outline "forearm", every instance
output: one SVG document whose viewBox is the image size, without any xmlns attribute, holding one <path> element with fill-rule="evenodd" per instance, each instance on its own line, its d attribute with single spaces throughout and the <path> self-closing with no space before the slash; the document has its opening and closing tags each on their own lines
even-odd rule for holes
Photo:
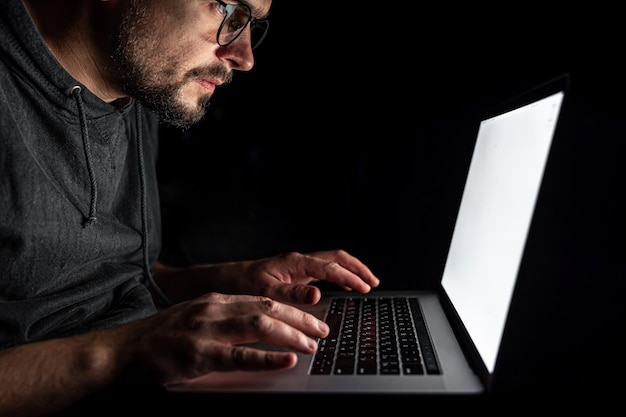
<svg viewBox="0 0 626 417">
<path fill-rule="evenodd" d="M 238 262 L 200 265 L 182 268 L 177 268 L 166 266 L 160 263 L 156 263 L 154 267 L 154 277 L 155 281 L 159 286 L 174 303 L 195 298 L 210 292 L 230 293 L 234 294 L 241 293 L 245 293 L 244 289 L 239 287 L 245 282 L 239 278 L 245 275 L 247 269 L 251 263 L 250 261 Z"/>
<path fill-rule="evenodd" d="M 88 395 L 101 390 L 111 384 L 120 374 L 128 362 L 125 352 L 115 346 L 124 346 L 120 342 L 119 331 L 108 330 L 66 338 L 33 343 L 0 350 L 0 380 L 4 386 L 0 390 L 0 416 L 16 415 L 25 416 L 48 415 L 72 405 Z"/>
</svg>

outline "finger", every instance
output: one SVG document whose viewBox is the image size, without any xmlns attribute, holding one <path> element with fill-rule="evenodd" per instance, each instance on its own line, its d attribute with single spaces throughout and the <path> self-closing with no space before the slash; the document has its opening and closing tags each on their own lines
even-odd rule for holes
<svg viewBox="0 0 626 417">
<path fill-rule="evenodd" d="M 347 252 L 343 250 L 337 250 L 335 251 L 325 251 L 313 253 L 309 255 L 323 259 L 336 262 L 344 268 L 350 271 L 372 287 L 377 287 L 380 283 L 380 281 L 366 265 L 357 258 L 351 255 Z"/>
<path fill-rule="evenodd" d="M 246 323 L 252 327 L 258 326 L 261 331 L 269 334 L 273 331 L 278 329 L 263 327 L 263 325 L 285 325 L 299 332 L 315 338 L 320 337 L 326 337 L 329 330 L 327 324 L 313 315 L 302 310 L 296 307 L 281 303 L 266 297 L 258 297 L 258 301 L 251 303 L 235 303 L 231 304 L 229 310 L 232 308 L 241 316 L 248 317 L 251 323 Z M 259 321 L 267 315 L 278 322 L 271 322 Z M 258 323 L 253 320 L 259 320 Z M 280 330 L 285 329 L 281 327 Z"/>
<path fill-rule="evenodd" d="M 257 301 L 261 298 L 255 295 L 235 294 L 226 294 L 222 293 L 210 292 L 198 297 L 193 301 L 200 302 L 204 302 L 225 304 L 236 303 L 247 301 Z"/>
<path fill-rule="evenodd" d="M 301 333 L 314 338 L 326 337 L 329 331 L 327 324 L 313 315 L 293 306 L 282 303 L 267 297 L 257 296 L 221 295 L 217 294 L 204 296 L 194 301 L 193 311 L 194 317 L 201 318 L 201 323 L 223 319 L 242 319 L 251 321 L 245 325 L 255 326 L 254 320 L 259 320 L 258 316 L 268 316 Z M 231 332 L 248 330 L 240 326 L 228 330 Z M 222 330 L 222 335 L 230 332 Z M 271 331 L 260 326 L 261 330 Z M 250 340 L 238 340 L 239 343 Z M 252 335 L 253 341 L 257 339 Z M 233 322 L 233 326 L 239 322 Z M 228 340 L 232 342 L 233 338 Z"/>
<path fill-rule="evenodd" d="M 299 304 L 316 304 L 321 298 L 321 292 L 319 288 L 310 285 L 294 284 L 287 284 L 277 281 L 273 287 L 268 289 L 269 294 L 273 299 Z"/>
<path fill-rule="evenodd" d="M 207 329 L 213 339 L 220 342 L 232 345 L 235 344 L 247 344 L 260 342 L 283 349 L 296 351 L 307 354 L 313 354 L 317 349 L 317 340 L 309 337 L 301 331 L 275 318 L 265 315 L 255 315 L 251 316 L 241 316 L 207 323 Z"/>
<path fill-rule="evenodd" d="M 263 312 L 269 316 L 294 328 L 313 338 L 323 338 L 329 335 L 329 327 L 324 321 L 319 319 L 314 315 L 304 311 L 294 306 L 280 303 L 267 298 L 263 304 L 265 308 Z M 271 334 L 271 329 L 268 330 Z"/>
<path fill-rule="evenodd" d="M 213 371 L 232 371 L 236 370 L 249 371 L 259 371 L 288 369 L 294 367 L 297 363 L 297 356 L 294 352 L 266 350 L 245 346 L 216 345 L 211 346 L 206 354 L 206 358 L 203 362 L 200 369 L 201 373 L 205 373 Z"/>
<path fill-rule="evenodd" d="M 367 267 L 360 262 L 343 251 L 337 251 L 332 256 L 328 253 L 315 254 L 302 257 L 303 267 L 306 274 L 317 280 L 323 280 L 334 283 L 346 289 L 354 290 L 361 293 L 366 293 L 370 291 L 372 287 L 378 285 L 379 281 Z"/>
</svg>

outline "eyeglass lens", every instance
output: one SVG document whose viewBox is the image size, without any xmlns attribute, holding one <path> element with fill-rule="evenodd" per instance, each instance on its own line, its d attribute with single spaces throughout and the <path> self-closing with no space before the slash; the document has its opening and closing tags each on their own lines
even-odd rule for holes
<svg viewBox="0 0 626 417">
<path fill-rule="evenodd" d="M 268 28 L 269 22 L 265 20 L 259 21 L 253 19 L 249 8 L 243 5 L 229 5 L 226 6 L 227 14 L 221 28 L 219 36 L 219 41 L 221 45 L 227 45 L 234 41 L 241 33 L 245 28 L 248 23 L 250 23 L 251 40 L 251 44 L 253 48 L 257 47 L 261 42 L 265 36 Z"/>
</svg>

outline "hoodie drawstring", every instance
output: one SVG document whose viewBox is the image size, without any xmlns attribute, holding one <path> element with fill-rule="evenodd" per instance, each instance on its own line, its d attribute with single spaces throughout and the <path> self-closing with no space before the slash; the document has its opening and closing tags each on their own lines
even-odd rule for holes
<svg viewBox="0 0 626 417">
<path fill-rule="evenodd" d="M 148 284 L 160 298 L 165 305 L 173 305 L 171 301 L 158 286 L 155 282 L 150 267 L 148 239 L 147 203 L 146 182 L 144 164 L 143 137 L 142 121 L 141 116 L 142 112 L 140 103 L 136 101 L 137 150 L 141 197 L 142 248 L 143 260 L 143 270 L 147 280 Z M 76 99 L 80 120 L 83 143 L 91 189 L 91 202 L 88 216 L 83 223 L 84 228 L 95 223 L 97 219 L 96 214 L 98 191 L 93 168 L 89 137 L 88 133 L 87 120 L 83 100 L 81 95 L 82 89 L 80 86 L 75 86 L 69 91 Z"/>
<path fill-rule="evenodd" d="M 83 221 L 83 226 L 86 227 L 96 222 L 97 218 L 96 215 L 97 199 L 98 195 L 97 188 L 97 184 L 94 173 L 91 155 L 90 143 L 88 134 L 87 121 L 83 102 L 81 94 L 82 90 L 80 86 L 75 86 L 71 88 L 71 93 L 76 99 L 80 120 L 80 124 L 86 161 L 89 177 L 91 189 L 91 200 L 88 217 Z"/>
</svg>

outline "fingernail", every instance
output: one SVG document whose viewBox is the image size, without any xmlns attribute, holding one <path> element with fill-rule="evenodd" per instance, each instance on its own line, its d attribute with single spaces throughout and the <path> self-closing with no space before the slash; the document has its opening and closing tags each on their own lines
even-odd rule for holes
<svg viewBox="0 0 626 417">
<path fill-rule="evenodd" d="M 329 327 L 324 321 L 318 320 L 318 326 L 319 330 L 325 333 L 329 332 Z"/>
</svg>

